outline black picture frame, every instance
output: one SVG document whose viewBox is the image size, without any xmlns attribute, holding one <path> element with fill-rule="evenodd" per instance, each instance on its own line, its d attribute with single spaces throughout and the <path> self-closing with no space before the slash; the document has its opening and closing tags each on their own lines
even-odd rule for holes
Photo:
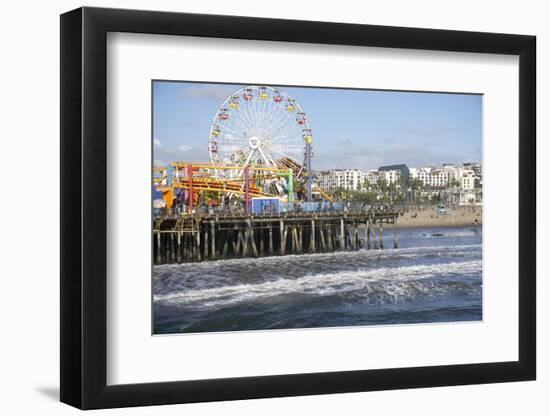
<svg viewBox="0 0 550 417">
<path fill-rule="evenodd" d="M 63 14 L 61 18 L 61 356 L 61 401 L 82 409 L 88 409 L 336 393 L 534 380 L 536 373 L 536 118 L 536 38 L 532 36 L 274 19 L 95 8 L 85 7 Z M 107 222 L 107 121 L 106 100 L 107 92 L 106 51 L 107 32 L 122 32 L 328 44 L 517 55 L 519 59 L 519 307 L 519 361 L 505 362 L 299 374 L 119 385 L 107 386 L 107 304 L 106 266 Z"/>
</svg>

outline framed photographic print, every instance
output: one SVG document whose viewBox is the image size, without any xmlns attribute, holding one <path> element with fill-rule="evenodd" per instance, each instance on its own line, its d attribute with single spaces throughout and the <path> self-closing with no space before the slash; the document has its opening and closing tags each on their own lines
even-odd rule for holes
<svg viewBox="0 0 550 417">
<path fill-rule="evenodd" d="M 145 11 L 82 8 L 61 15 L 61 401 L 85 409 L 531 380 L 536 376 L 535 257 L 535 38 L 531 36 Z"/>
</svg>

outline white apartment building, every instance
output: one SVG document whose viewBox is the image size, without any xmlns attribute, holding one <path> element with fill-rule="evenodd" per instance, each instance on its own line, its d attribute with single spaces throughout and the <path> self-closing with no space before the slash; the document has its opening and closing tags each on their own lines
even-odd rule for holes
<svg viewBox="0 0 550 417">
<path fill-rule="evenodd" d="M 378 170 L 368 170 L 365 174 L 365 181 L 372 185 L 376 185 L 379 179 L 382 178 Z"/>
<path fill-rule="evenodd" d="M 317 176 L 320 187 L 330 192 L 337 188 L 342 188 L 355 191 L 361 190 L 366 179 L 366 173 L 357 169 L 344 169 L 346 170 L 336 169 L 337 170 L 323 171 L 319 172 Z"/>
<path fill-rule="evenodd" d="M 338 188 L 341 188 L 352 191 L 360 191 L 365 190 L 367 185 L 376 185 L 380 179 L 384 179 L 387 184 L 394 184 L 400 181 L 402 173 L 400 169 L 377 170 L 373 169 L 367 171 L 363 171 L 358 169 L 334 169 L 332 170 L 320 171 L 316 173 L 317 183 L 324 191 L 331 192 Z M 423 192 L 429 192 L 448 187 L 450 181 L 456 180 L 460 183 L 461 193 L 470 192 L 478 192 L 480 188 L 481 178 L 476 171 L 481 171 L 481 165 L 476 165 L 476 170 L 460 165 L 445 164 L 440 168 L 433 167 L 413 168 L 408 168 L 411 181 L 418 178 L 427 189 Z"/>
<path fill-rule="evenodd" d="M 443 164 L 443 168 L 448 174 L 448 181 L 451 182 L 451 181 L 456 180 L 460 182 L 463 174 L 464 168 L 461 166 L 457 166 L 450 164 Z"/>
<path fill-rule="evenodd" d="M 467 162 L 469 163 L 464 163 L 463 166 L 464 170 L 470 170 L 474 171 L 475 175 L 479 177 L 480 179 L 482 176 L 482 167 L 480 163 L 472 162 Z"/>
<path fill-rule="evenodd" d="M 319 187 L 324 190 L 326 191 L 330 191 L 334 188 L 332 188 L 330 171 L 318 171 L 316 174 L 316 181 Z"/>
<path fill-rule="evenodd" d="M 461 188 L 465 191 L 469 191 L 474 189 L 479 182 L 480 179 L 476 174 L 474 170 L 466 169 L 463 171 Z"/>
<path fill-rule="evenodd" d="M 415 175 L 426 187 L 439 188 L 446 187 L 449 182 L 449 174 L 446 170 L 442 169 L 437 169 L 433 167 L 425 167 L 416 171 Z"/>
<path fill-rule="evenodd" d="M 396 183 L 400 180 L 401 176 L 401 171 L 399 170 L 390 170 L 386 171 L 383 171 L 379 172 L 380 176 L 385 179 L 388 184 L 391 184 Z"/>
</svg>

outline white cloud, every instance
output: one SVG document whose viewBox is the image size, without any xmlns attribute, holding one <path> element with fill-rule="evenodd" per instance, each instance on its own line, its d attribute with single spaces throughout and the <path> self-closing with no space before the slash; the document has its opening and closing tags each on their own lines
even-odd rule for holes
<svg viewBox="0 0 550 417">
<path fill-rule="evenodd" d="M 154 142 L 154 146 L 160 149 L 161 147 L 162 149 L 162 145 L 160 141 L 156 138 L 154 138 L 153 141 Z"/>
<path fill-rule="evenodd" d="M 235 91 L 235 87 L 222 85 L 208 85 L 202 86 L 187 87 L 183 89 L 181 94 L 185 97 L 203 99 L 219 101 L 223 100 Z"/>
<path fill-rule="evenodd" d="M 188 152 L 192 150 L 193 148 L 193 146 L 183 144 L 185 145 L 179 145 L 177 149 L 182 152 Z"/>
</svg>

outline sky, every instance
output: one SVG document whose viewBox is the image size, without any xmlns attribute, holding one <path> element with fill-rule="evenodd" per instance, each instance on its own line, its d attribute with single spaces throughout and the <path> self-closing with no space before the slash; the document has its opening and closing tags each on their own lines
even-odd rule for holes
<svg viewBox="0 0 550 417">
<path fill-rule="evenodd" d="M 311 168 L 318 170 L 341 168 L 376 169 L 380 166 L 401 163 L 406 163 L 409 167 L 440 166 L 444 163 L 482 162 L 482 95 L 338 89 L 307 87 L 278 87 L 295 99 L 306 113 L 312 131 L 314 155 Z M 246 85 L 232 84 L 153 81 L 153 124 L 154 156 L 155 163 L 164 165 L 169 161 L 209 161 L 208 140 L 212 121 L 223 101 L 235 91 Z"/>
</svg>

